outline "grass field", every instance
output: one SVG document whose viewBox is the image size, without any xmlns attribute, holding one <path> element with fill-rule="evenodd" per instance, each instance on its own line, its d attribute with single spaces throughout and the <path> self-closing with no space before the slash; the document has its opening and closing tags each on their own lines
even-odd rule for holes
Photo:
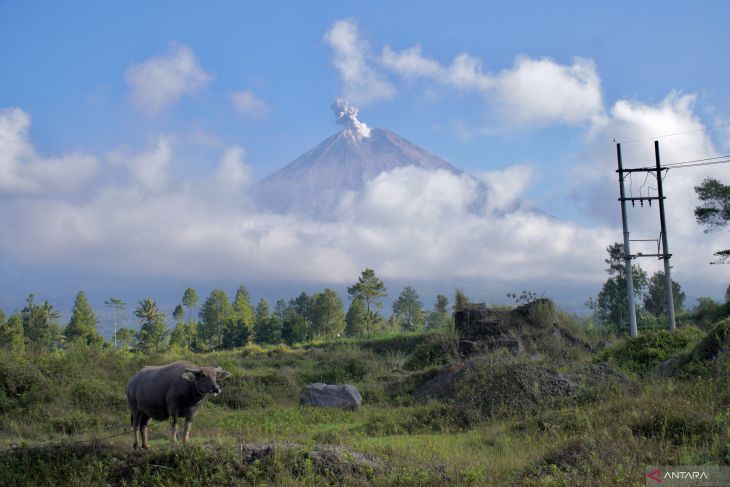
<svg viewBox="0 0 730 487">
<path fill-rule="evenodd" d="M 319 343 L 298 347 L 247 347 L 238 350 L 197 355 L 187 352 L 148 357 L 74 344 L 57 353 L 3 354 L 0 363 L 0 485 L 522 485 L 644 485 L 646 464 L 730 464 L 730 362 L 726 352 L 692 359 L 693 350 L 716 339 L 694 328 L 679 332 L 678 338 L 651 334 L 638 349 L 635 340 L 619 340 L 601 352 L 586 349 L 549 353 L 550 339 L 522 326 L 526 350 L 520 354 L 491 352 L 465 358 L 453 353 L 453 334 L 409 335 Z M 167 423 L 152 426 L 150 452 L 133 451 L 124 387 L 128 379 L 144 364 L 163 364 L 185 357 L 201 365 L 220 365 L 233 373 L 218 397 L 205 401 L 194 424 L 189 447 L 169 445 Z M 314 381 L 354 383 L 363 394 L 363 407 L 355 412 L 298 406 L 301 387 Z M 420 401 L 418 391 L 450 370 L 463 371 L 446 396 Z M 552 395 L 543 378 L 566 377 L 581 387 L 561 396 Z M 679 356 L 683 368 L 669 378 L 656 372 L 660 361 Z M 608 381 L 582 371 L 612 371 Z M 598 341 L 582 334 L 591 347 Z M 719 342 L 727 351 L 726 334 Z"/>
</svg>

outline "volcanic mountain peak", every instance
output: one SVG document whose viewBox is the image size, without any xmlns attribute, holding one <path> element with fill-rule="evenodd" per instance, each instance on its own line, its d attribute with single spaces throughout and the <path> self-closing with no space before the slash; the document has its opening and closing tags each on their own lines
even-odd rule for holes
<svg viewBox="0 0 730 487">
<path fill-rule="evenodd" d="M 358 108 L 351 106 L 347 100 L 342 99 L 338 99 L 331 107 L 336 116 L 336 123 L 345 126 L 343 133 L 355 139 L 360 140 L 364 137 L 370 137 L 370 130 L 364 122 L 360 122 L 357 118 Z"/>
<path fill-rule="evenodd" d="M 384 172 L 407 166 L 414 166 L 429 170 L 444 170 L 456 174 L 462 173 L 445 160 L 385 129 L 371 129 L 357 118 L 358 109 L 340 98 L 332 106 L 337 123 L 344 126 L 341 131 L 331 136 L 283 168 L 264 179 L 254 189 L 253 196 L 259 207 L 279 212 L 295 212 L 324 216 L 336 209 L 340 199 L 346 191 L 360 191 L 367 182 Z"/>
</svg>

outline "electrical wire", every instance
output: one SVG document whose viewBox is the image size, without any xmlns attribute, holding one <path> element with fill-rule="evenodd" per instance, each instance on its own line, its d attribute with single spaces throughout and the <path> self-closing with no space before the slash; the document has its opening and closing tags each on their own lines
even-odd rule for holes
<svg viewBox="0 0 730 487">
<path fill-rule="evenodd" d="M 723 123 L 698 129 L 680 132 L 667 134 L 656 136 L 638 139 L 634 139 L 622 141 L 617 143 L 623 144 L 644 141 L 653 140 L 681 135 L 699 132 L 706 131 L 710 129 L 719 128 L 730 126 L 730 123 Z"/>
</svg>

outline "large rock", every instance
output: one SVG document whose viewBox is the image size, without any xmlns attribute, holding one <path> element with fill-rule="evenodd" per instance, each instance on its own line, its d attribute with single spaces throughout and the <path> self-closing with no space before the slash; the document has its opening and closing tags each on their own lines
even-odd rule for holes
<svg viewBox="0 0 730 487">
<path fill-rule="evenodd" d="M 348 409 L 354 410 L 359 408 L 363 399 L 355 386 L 348 384 L 342 384 L 330 385 L 322 383 L 314 383 L 306 386 L 302 391 L 300 395 L 300 405 L 305 405 L 318 407 Z"/>
</svg>

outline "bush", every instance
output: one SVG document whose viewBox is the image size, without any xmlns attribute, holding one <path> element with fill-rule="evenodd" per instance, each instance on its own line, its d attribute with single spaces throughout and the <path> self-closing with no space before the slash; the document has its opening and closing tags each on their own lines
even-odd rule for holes
<svg viewBox="0 0 730 487">
<path fill-rule="evenodd" d="M 448 364 L 458 356 L 457 347 L 457 343 L 455 337 L 447 333 L 441 333 L 430 336 L 427 340 L 416 347 L 403 364 L 403 369 L 412 371 L 419 370 L 431 366 Z"/>
<path fill-rule="evenodd" d="M 703 331 L 695 327 L 689 326 L 678 328 L 673 334 L 665 330 L 648 331 L 637 337 L 628 339 L 616 347 L 604 350 L 596 358 L 597 362 L 613 361 L 620 367 L 638 374 L 643 375 L 656 368 L 663 362 L 684 352 L 694 345 L 705 335 Z"/>
<path fill-rule="evenodd" d="M 307 371 L 301 374 L 302 382 L 306 384 L 311 383 L 321 382 L 329 384 L 336 384 L 358 382 L 364 378 L 368 371 L 368 365 L 362 358 L 355 356 L 358 351 L 346 349 L 332 354 L 326 355 L 324 359 L 319 362 L 314 364 L 314 370 Z"/>
<path fill-rule="evenodd" d="M 275 404 L 296 404 L 299 396 L 300 386 L 292 375 L 283 371 L 276 370 L 262 375 L 234 375 L 228 378 L 222 388 L 222 393 L 210 400 L 214 403 L 235 409 L 261 408 L 271 406 Z"/>
<path fill-rule="evenodd" d="M 678 411 L 667 408 L 661 408 L 634 421 L 631 425 L 631 429 L 634 434 L 642 437 L 669 441 L 676 445 L 690 444 L 697 441 L 706 441 L 715 433 L 719 431 L 719 426 L 710 419 L 701 417 L 701 413 L 691 410 Z"/>
</svg>

